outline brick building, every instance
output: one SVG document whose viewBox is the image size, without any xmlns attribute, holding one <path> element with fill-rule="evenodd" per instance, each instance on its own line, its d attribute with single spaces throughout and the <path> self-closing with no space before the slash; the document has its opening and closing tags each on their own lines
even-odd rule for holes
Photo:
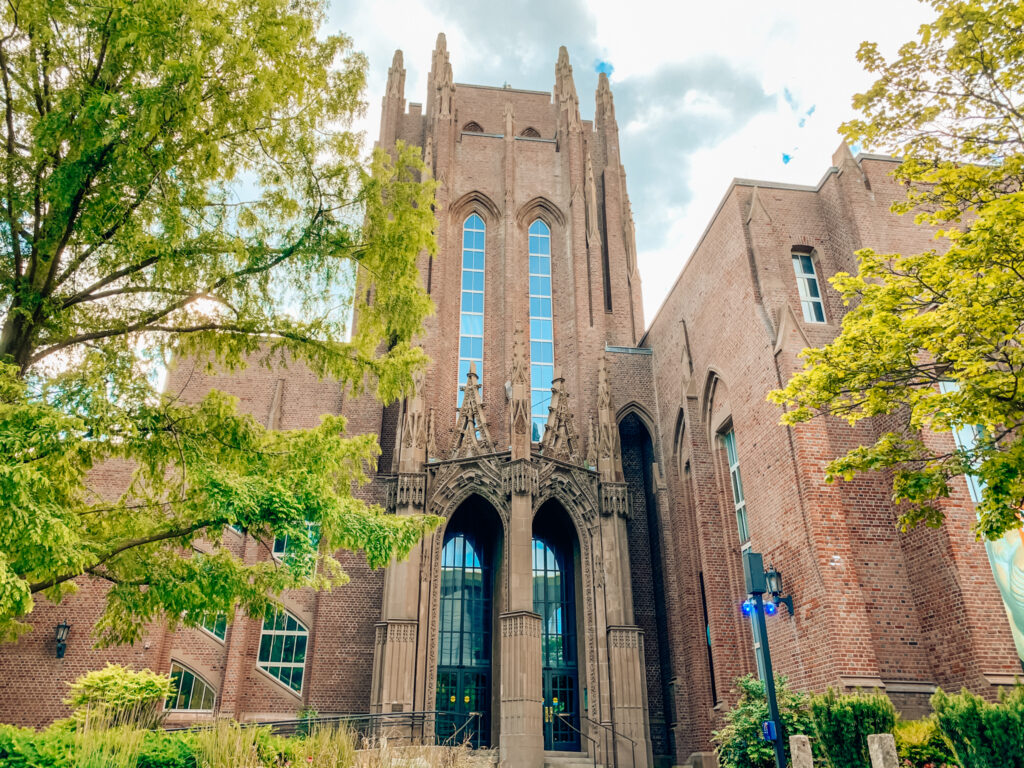
<svg viewBox="0 0 1024 768">
<path fill-rule="evenodd" d="M 323 412 L 346 414 L 351 432 L 380 434 L 380 472 L 361 492 L 397 515 L 425 511 L 444 516 L 444 526 L 405 562 L 373 573 L 355 555 L 343 558 L 352 583 L 336 592 L 287 594 L 280 614 L 172 633 L 155 626 L 137 647 L 92 651 L 88 631 L 100 610 L 103 588 L 91 582 L 59 608 L 43 605 L 31 616 L 37 630 L 0 650 L 0 720 L 40 725 L 61 714 L 66 682 L 108 660 L 175 672 L 191 693 L 169 717 L 184 722 L 220 714 L 241 719 L 284 719 L 309 706 L 321 713 L 430 711 L 439 734 L 479 712 L 478 744 L 499 747 L 503 765 L 539 766 L 543 751 L 595 752 L 605 765 L 641 763 L 678 764 L 709 748 L 710 732 L 732 699 L 731 680 L 756 669 L 749 621 L 742 617 L 741 551 L 751 545 L 781 570 L 796 607 L 768 621 L 775 665 L 800 689 L 883 688 L 909 717 L 921 712 L 935 686 L 992 693 L 1021 670 L 1010 622 L 999 591 L 1016 548 L 987 552 L 969 533 L 975 515 L 966 484 L 946 504 L 946 527 L 899 533 L 885 476 L 826 486 L 824 465 L 877 430 L 822 421 L 786 429 L 764 396 L 799 368 L 798 351 L 836 335 L 844 309 L 825 281 L 836 272 L 855 270 L 854 250 L 865 245 L 892 251 L 929 248 L 931 235 L 887 210 L 902 193 L 889 176 L 890 159 L 840 151 L 816 188 L 735 180 L 656 317 L 645 327 L 631 213 L 612 94 L 606 76 L 599 78 L 594 122 L 582 120 L 567 52 L 559 51 L 552 93 L 455 84 L 443 35 L 434 52 L 425 105 L 405 102 L 403 58 L 396 52 L 383 102 L 379 144 L 388 148 L 398 139 L 421 147 L 438 186 L 438 257 L 421 263 L 421 274 L 437 308 L 422 343 L 432 362 L 414 397 L 386 408 L 369 398 L 353 399 L 301 368 L 250 368 L 240 375 L 216 376 L 183 362 L 170 375 L 167 389 L 197 398 L 213 387 L 237 394 L 244 408 L 275 428 L 311 427 Z M 242 533 L 228 532 L 227 542 L 250 561 L 275 555 Z M 73 627 L 66 657 L 55 661 L 51 628 L 66 616 Z M 115 480 L 125 467 L 102 467 Z"/>
</svg>

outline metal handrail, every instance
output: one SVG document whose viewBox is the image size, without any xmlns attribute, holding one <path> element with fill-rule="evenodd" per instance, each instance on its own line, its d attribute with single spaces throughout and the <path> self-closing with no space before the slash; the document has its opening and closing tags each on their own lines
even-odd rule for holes
<svg viewBox="0 0 1024 768">
<path fill-rule="evenodd" d="M 614 751 L 615 745 L 615 738 L 620 737 L 626 739 L 631 745 L 631 750 L 632 768 L 636 768 L 635 753 L 636 747 L 638 742 L 625 734 L 616 732 L 614 725 L 610 726 L 599 722 L 594 721 L 585 715 L 581 715 L 581 719 L 585 720 L 592 725 L 602 728 L 611 733 L 612 741 L 612 748 Z"/>
<path fill-rule="evenodd" d="M 597 768 L 596 755 L 598 744 L 596 740 L 584 733 L 571 722 L 570 718 L 572 714 L 559 712 L 558 713 L 554 713 L 556 717 L 562 718 L 565 723 L 582 737 L 586 739 L 593 745 L 592 756 L 594 768 Z"/>
<path fill-rule="evenodd" d="M 479 717 L 480 713 L 470 713 L 466 714 L 440 710 L 418 711 L 414 710 L 405 712 L 373 713 L 351 713 L 328 716 L 271 721 L 250 721 L 237 724 L 242 728 L 269 727 L 272 733 L 279 735 L 292 735 L 304 729 L 311 729 L 318 726 L 348 726 L 358 733 L 368 731 L 375 726 L 408 727 L 410 738 L 414 738 L 415 728 L 420 728 L 420 740 L 424 738 L 424 727 L 429 717 L 440 715 L 455 716 L 462 715 L 465 721 L 454 733 L 459 732 L 475 719 Z M 164 727 L 165 731 L 202 731 L 214 727 L 214 723 L 202 723 L 198 724 Z"/>
<path fill-rule="evenodd" d="M 444 745 L 453 745 L 457 743 L 455 739 L 459 733 L 461 731 L 468 726 L 470 722 L 476 721 L 477 725 L 477 743 L 479 743 L 480 732 L 479 734 L 480 722 L 482 717 L 482 713 L 478 711 L 468 712 L 466 720 L 449 736 L 444 739 Z"/>
</svg>

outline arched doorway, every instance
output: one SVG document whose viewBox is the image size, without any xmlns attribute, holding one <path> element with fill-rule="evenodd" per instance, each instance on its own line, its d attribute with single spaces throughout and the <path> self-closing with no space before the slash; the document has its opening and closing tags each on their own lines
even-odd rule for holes
<svg viewBox="0 0 1024 768">
<path fill-rule="evenodd" d="M 623 468 L 631 499 L 632 515 L 627 525 L 627 534 L 634 609 L 634 621 L 644 632 L 650 737 L 655 758 L 663 756 L 674 761 L 673 727 L 675 723 L 673 678 L 671 661 L 666 587 L 664 579 L 665 569 L 662 547 L 663 532 L 658 513 L 653 471 L 656 455 L 651 435 L 643 420 L 634 412 L 629 412 L 619 422 Z"/>
<path fill-rule="evenodd" d="M 437 737 L 439 741 L 468 739 L 474 748 L 487 747 L 491 743 L 492 677 L 492 660 L 494 656 L 494 605 L 495 585 L 500 563 L 501 523 L 492 507 L 478 498 L 473 497 L 461 505 L 445 528 L 441 557 L 437 682 L 435 700 Z"/>
<path fill-rule="evenodd" d="M 544 750 L 580 751 L 580 686 L 578 666 L 579 651 L 576 618 L 576 568 L 579 546 L 571 521 L 563 508 L 555 502 L 547 502 L 536 514 L 533 524 L 533 609 L 541 618 L 541 653 L 542 657 Z"/>
</svg>

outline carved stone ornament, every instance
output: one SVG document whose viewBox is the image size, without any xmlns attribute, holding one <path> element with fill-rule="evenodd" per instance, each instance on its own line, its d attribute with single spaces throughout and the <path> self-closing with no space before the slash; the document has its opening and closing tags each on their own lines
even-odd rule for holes
<svg viewBox="0 0 1024 768">
<path fill-rule="evenodd" d="M 418 471 L 426 459 L 426 453 L 428 421 L 423 394 L 424 382 L 424 372 L 418 371 L 413 375 L 414 385 L 413 394 L 407 399 L 403 427 L 402 451 L 400 463 L 402 471 Z"/>
<path fill-rule="evenodd" d="M 540 638 L 541 632 L 541 619 L 539 615 L 529 612 L 519 612 L 501 616 L 502 637 L 518 637 L 523 636 Z"/>
<path fill-rule="evenodd" d="M 600 248 L 601 241 L 598 217 L 598 209 L 596 184 L 591 156 L 588 151 L 585 161 L 585 192 L 586 232 L 587 246 L 593 252 Z"/>
<path fill-rule="evenodd" d="M 580 131 L 582 127 L 579 112 L 579 102 L 573 79 L 572 68 L 570 64 L 567 49 L 563 45 L 559 50 L 559 54 L 556 66 L 556 85 L 555 90 L 558 96 L 560 111 L 567 111 L 567 123 L 570 131 Z"/>
<path fill-rule="evenodd" d="M 511 390 L 510 405 L 510 427 L 513 435 L 529 435 L 531 422 L 530 415 L 530 385 L 529 366 L 522 324 L 517 322 L 513 337 L 512 369 L 510 379 Z"/>
<path fill-rule="evenodd" d="M 394 510 L 400 507 L 411 506 L 421 508 L 425 505 L 426 495 L 426 475 L 422 473 L 401 473 L 390 481 L 388 485 L 387 506 L 388 510 Z"/>
<path fill-rule="evenodd" d="M 404 89 L 406 73 L 403 64 L 403 54 L 401 50 L 395 50 L 393 61 L 388 73 L 386 96 L 391 99 L 401 99 L 404 94 Z"/>
<path fill-rule="evenodd" d="M 541 443 L 541 451 L 544 457 L 576 464 L 580 463 L 579 439 L 575 426 L 574 416 L 569 406 L 569 396 L 564 387 L 564 379 L 556 367 L 553 377 L 547 424 Z"/>
<path fill-rule="evenodd" d="M 601 513 L 605 516 L 617 515 L 628 520 L 631 516 L 630 511 L 628 488 L 626 483 L 610 482 L 601 482 Z"/>
<path fill-rule="evenodd" d="M 432 60 L 431 78 L 435 89 L 434 107 L 436 116 L 442 118 L 451 118 L 453 114 L 452 105 L 454 91 L 453 76 L 446 45 L 446 36 L 442 32 L 438 37 Z"/>
<path fill-rule="evenodd" d="M 533 463 L 528 459 L 520 459 L 508 463 L 503 466 L 503 489 L 506 495 L 521 494 L 537 495 L 538 490 L 538 472 Z"/>
<path fill-rule="evenodd" d="M 611 392 L 607 369 L 606 354 L 602 353 L 599 359 L 598 380 L 598 433 L 597 437 L 598 447 L 598 467 L 602 481 L 620 482 L 623 478 L 618 427 L 611 401 Z"/>
<path fill-rule="evenodd" d="M 597 465 L 597 440 L 593 417 L 591 415 L 588 419 L 588 428 L 587 449 L 585 459 L 585 464 L 588 469 L 596 469 Z"/>
<path fill-rule="evenodd" d="M 476 456 L 495 452 L 493 446 L 479 399 L 479 384 L 474 361 L 470 365 L 463 394 L 463 401 L 458 414 L 457 424 L 450 457 L 454 459 Z"/>
</svg>

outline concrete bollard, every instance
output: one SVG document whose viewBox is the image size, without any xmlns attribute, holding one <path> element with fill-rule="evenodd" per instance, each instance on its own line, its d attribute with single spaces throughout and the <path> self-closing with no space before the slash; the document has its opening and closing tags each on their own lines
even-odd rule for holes
<svg viewBox="0 0 1024 768">
<path fill-rule="evenodd" d="M 872 768 L 898 768 L 898 757 L 894 737 L 891 733 L 868 735 L 867 740 Z"/>
<path fill-rule="evenodd" d="M 793 768 L 813 768 L 813 759 L 811 747 L 808 736 L 803 735 L 792 735 L 789 739 L 791 764 Z"/>
</svg>

